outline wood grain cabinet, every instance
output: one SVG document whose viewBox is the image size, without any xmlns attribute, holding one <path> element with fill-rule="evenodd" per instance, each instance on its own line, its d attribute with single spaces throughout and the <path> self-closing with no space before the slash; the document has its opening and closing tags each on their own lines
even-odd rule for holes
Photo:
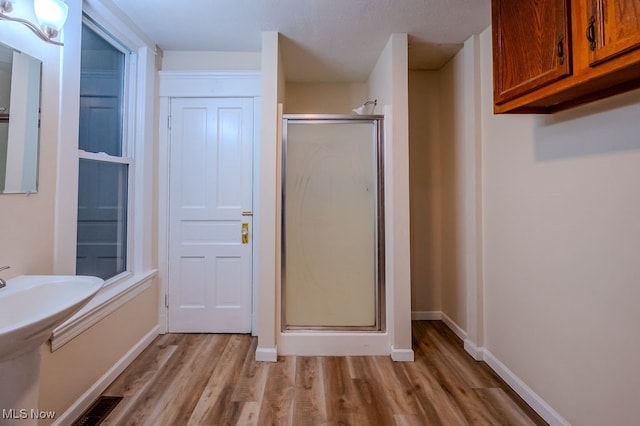
<svg viewBox="0 0 640 426">
<path fill-rule="evenodd" d="M 492 0 L 492 17 L 494 92 L 495 113 L 550 113 L 640 87 L 640 0 Z"/>
</svg>

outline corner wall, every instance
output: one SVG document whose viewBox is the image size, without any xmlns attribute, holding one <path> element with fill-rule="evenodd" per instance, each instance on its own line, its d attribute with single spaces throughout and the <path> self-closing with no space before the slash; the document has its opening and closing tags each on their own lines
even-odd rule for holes
<svg viewBox="0 0 640 426">
<path fill-rule="evenodd" d="M 640 343 L 637 338 L 640 313 L 635 305 L 639 299 L 640 253 L 640 193 L 636 187 L 640 177 L 640 94 L 638 90 L 551 115 L 493 115 L 491 31 L 487 29 L 479 36 L 474 36 L 441 74 L 441 131 L 444 203 L 451 203 L 443 212 L 445 245 L 464 244 L 465 248 L 448 248 L 442 256 L 454 258 L 454 265 L 443 264 L 443 311 L 462 334 L 471 335 L 473 323 L 468 301 L 479 300 L 477 316 L 478 347 L 466 349 L 493 367 L 549 424 L 599 425 L 603 424 L 632 425 L 637 423 L 640 374 L 636 366 L 640 353 Z M 474 190 L 468 175 L 460 172 L 475 163 L 476 211 L 466 195 Z M 468 242 L 476 238 L 476 276 L 468 256 L 474 253 Z M 458 313 L 466 300 L 466 323 Z M 475 237 L 469 225 L 474 222 L 479 225 Z M 457 140 L 472 141 L 477 142 L 459 145 Z M 464 275 L 450 275 L 456 271 L 464 271 Z"/>
<path fill-rule="evenodd" d="M 440 99 L 440 108 L 433 112 L 439 123 L 439 141 L 431 141 L 439 146 L 439 177 L 441 196 L 440 222 L 434 226 L 439 226 L 440 282 L 435 284 L 441 286 L 442 302 L 441 318 L 464 340 L 465 346 L 473 356 L 477 358 L 479 347 L 483 344 L 482 259 L 482 199 L 480 147 L 481 141 L 479 66 L 480 53 L 478 36 L 472 36 L 465 42 L 462 50 L 438 72 L 439 76 L 438 86 Z"/>
<path fill-rule="evenodd" d="M 464 54 L 460 52 L 440 70 L 440 90 L 441 108 L 439 114 L 441 126 L 440 160 L 442 200 L 441 228 L 442 236 L 442 313 L 461 329 L 466 330 L 466 302 L 465 298 L 466 286 L 464 279 L 463 261 L 464 231 L 463 207 L 465 190 L 463 171 L 465 104 L 469 103 L 469 97 L 464 91 Z"/>
<path fill-rule="evenodd" d="M 487 30 L 481 34 L 482 126 L 483 189 L 484 196 L 486 349 L 498 359 L 570 423 L 577 425 L 632 425 L 638 423 L 640 376 L 637 361 L 640 357 L 640 310 L 636 307 L 640 296 L 640 189 L 640 94 L 638 90 L 552 115 L 492 115 L 491 32 Z"/>
</svg>

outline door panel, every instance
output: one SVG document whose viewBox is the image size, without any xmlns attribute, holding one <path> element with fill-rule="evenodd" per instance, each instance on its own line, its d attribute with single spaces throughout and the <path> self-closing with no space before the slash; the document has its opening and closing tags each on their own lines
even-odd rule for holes
<svg viewBox="0 0 640 426">
<path fill-rule="evenodd" d="M 379 296 L 377 292 L 379 254 L 377 249 L 380 236 L 378 232 L 378 199 L 377 136 L 375 124 L 371 122 L 328 122 L 300 123 L 290 120 L 286 125 L 284 184 L 284 258 L 283 267 L 285 328 L 345 327 L 376 328 Z"/>
<path fill-rule="evenodd" d="M 242 211 L 251 211 L 253 114 L 252 99 L 200 98 L 196 99 L 172 99 L 171 104 L 170 168 L 169 328 L 170 332 L 220 332 L 243 333 L 251 331 L 251 292 L 252 244 L 242 244 L 242 222 L 248 223 L 252 228 L 251 217 L 242 217 Z"/>
<path fill-rule="evenodd" d="M 494 79 L 494 100 L 497 105 L 556 81 L 571 74 L 572 68 L 571 64 L 569 14 L 569 0 L 539 0 L 534 2 L 517 0 L 492 0 Z"/>
</svg>

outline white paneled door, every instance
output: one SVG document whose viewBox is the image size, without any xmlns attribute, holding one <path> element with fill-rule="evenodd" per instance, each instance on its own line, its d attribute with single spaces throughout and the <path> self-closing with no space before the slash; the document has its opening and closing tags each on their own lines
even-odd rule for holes
<svg viewBox="0 0 640 426">
<path fill-rule="evenodd" d="M 169 265 L 168 323 L 170 332 L 246 333 L 251 331 L 252 273 L 252 180 L 253 100 L 249 98 L 173 98 L 171 102 L 170 124 Z"/>
</svg>

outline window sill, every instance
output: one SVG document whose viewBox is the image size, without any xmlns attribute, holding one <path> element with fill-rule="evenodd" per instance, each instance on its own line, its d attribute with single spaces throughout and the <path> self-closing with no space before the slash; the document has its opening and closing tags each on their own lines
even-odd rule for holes
<svg viewBox="0 0 640 426">
<path fill-rule="evenodd" d="M 124 280 L 112 284 L 105 287 L 86 305 L 79 311 L 53 331 L 50 341 L 51 352 L 54 352 L 126 303 L 151 286 L 152 280 L 157 274 L 157 270 L 154 269 L 143 274 L 139 274 L 131 276 Z"/>
</svg>

